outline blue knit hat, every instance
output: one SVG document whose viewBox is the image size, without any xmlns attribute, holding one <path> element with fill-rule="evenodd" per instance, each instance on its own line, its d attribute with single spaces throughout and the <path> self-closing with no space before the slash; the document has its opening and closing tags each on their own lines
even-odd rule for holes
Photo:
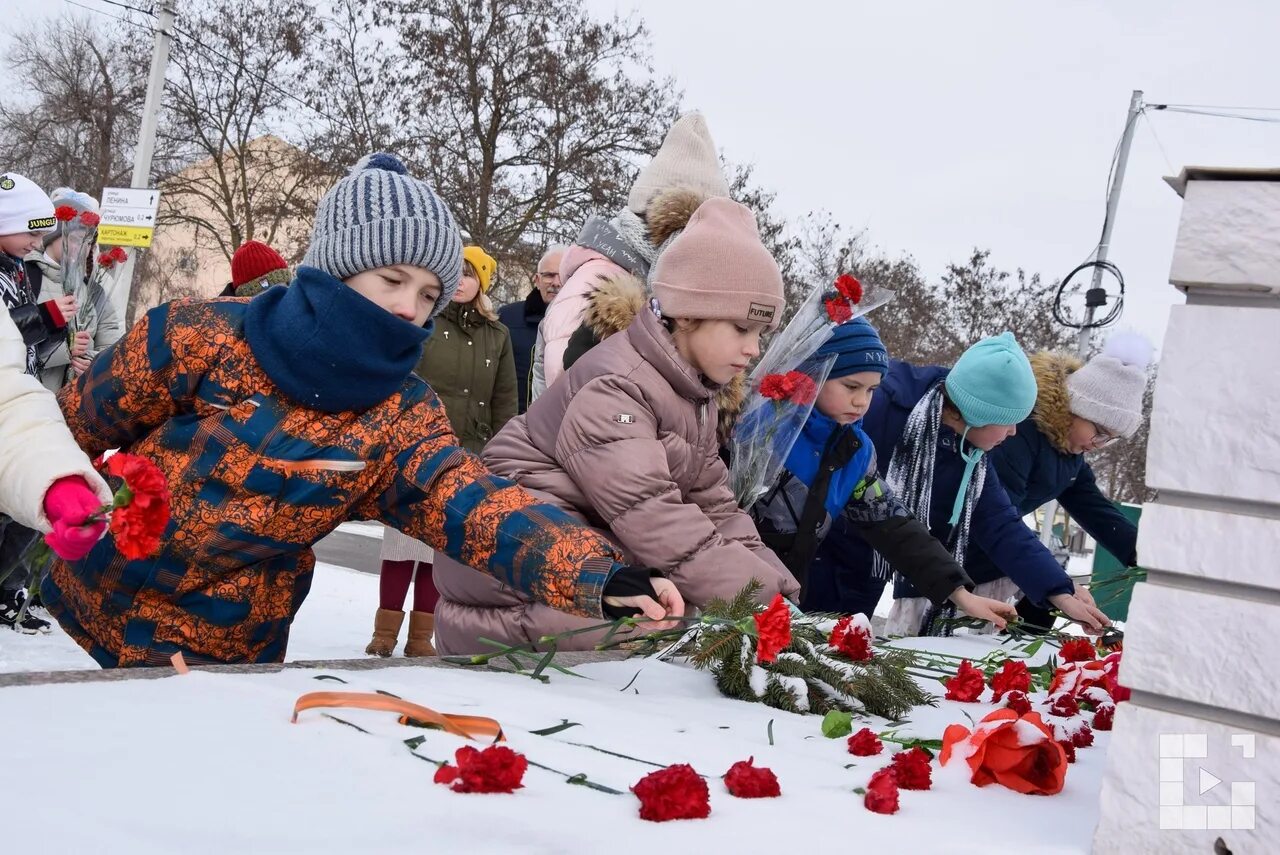
<svg viewBox="0 0 1280 855">
<path fill-rule="evenodd" d="M 859 372 L 874 371 L 882 376 L 888 371 L 888 354 L 876 330 L 865 318 L 860 316 L 836 327 L 831 336 L 815 353 L 818 358 L 835 355 L 836 359 L 829 374 L 829 379 L 835 379 Z"/>
<path fill-rule="evenodd" d="M 341 280 L 368 270 L 398 264 L 418 266 L 437 274 L 443 290 L 432 312 L 432 318 L 450 304 L 459 283 L 462 263 L 461 234 L 450 211 L 428 183 L 412 177 L 401 160 L 387 153 L 374 153 L 363 158 L 325 194 L 318 207 L 311 242 L 302 263 L 317 268 Z"/>
<path fill-rule="evenodd" d="M 1000 335 L 983 339 L 966 350 L 946 377 L 945 386 L 947 394 L 969 427 L 1019 424 L 1030 415 L 1037 398 L 1037 384 L 1029 361 L 1012 333 L 1006 331 Z"/>
</svg>

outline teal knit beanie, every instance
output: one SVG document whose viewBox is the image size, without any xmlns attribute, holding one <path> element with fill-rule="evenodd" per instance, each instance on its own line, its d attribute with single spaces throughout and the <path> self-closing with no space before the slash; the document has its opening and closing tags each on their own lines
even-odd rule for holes
<svg viewBox="0 0 1280 855">
<path fill-rule="evenodd" d="M 946 377 L 945 384 L 946 392 L 968 426 L 976 428 L 988 425 L 1012 425 L 1020 423 L 1030 415 L 1037 399 L 1037 384 L 1029 361 L 1012 333 L 1007 332 L 981 340 L 966 350 Z"/>
</svg>

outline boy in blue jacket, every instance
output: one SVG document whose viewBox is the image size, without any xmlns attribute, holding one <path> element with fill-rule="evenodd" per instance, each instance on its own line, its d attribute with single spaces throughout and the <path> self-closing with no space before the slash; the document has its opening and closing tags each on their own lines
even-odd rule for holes
<svg viewBox="0 0 1280 855">
<path fill-rule="evenodd" d="M 1010 332 L 982 340 L 968 349 L 952 369 L 916 366 L 893 360 L 862 424 L 877 452 L 879 470 L 904 506 L 932 532 L 962 565 L 972 545 L 984 550 L 999 575 L 993 579 L 972 576 L 978 594 L 1002 601 L 1020 590 L 1036 605 L 1056 607 L 1091 631 L 1100 631 L 1108 622 L 1084 589 L 1078 591 L 1061 566 L 1024 523 L 1006 495 L 985 454 L 1016 433 L 1017 425 L 1029 416 L 1035 404 L 1037 387 L 1030 363 Z M 954 615 L 954 603 L 933 604 L 841 519 L 837 521 L 810 568 L 812 595 L 801 605 L 807 610 L 872 613 L 891 574 L 895 579 L 895 604 L 885 631 L 890 634 L 934 634 L 946 631 L 940 619 Z"/>
</svg>

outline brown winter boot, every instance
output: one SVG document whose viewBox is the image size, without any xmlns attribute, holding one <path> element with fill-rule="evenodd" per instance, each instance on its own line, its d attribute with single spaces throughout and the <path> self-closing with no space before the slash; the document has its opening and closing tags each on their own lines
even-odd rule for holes
<svg viewBox="0 0 1280 855">
<path fill-rule="evenodd" d="M 434 627 L 434 615 L 430 613 L 417 611 L 410 611 L 408 636 L 404 650 L 404 656 L 409 657 L 436 656 L 436 651 L 432 643 L 432 638 Z"/>
<path fill-rule="evenodd" d="M 366 648 L 366 654 L 386 657 L 390 657 L 396 646 L 400 629 L 404 619 L 404 612 L 379 608 L 375 617 L 375 625 L 372 640 Z"/>
</svg>

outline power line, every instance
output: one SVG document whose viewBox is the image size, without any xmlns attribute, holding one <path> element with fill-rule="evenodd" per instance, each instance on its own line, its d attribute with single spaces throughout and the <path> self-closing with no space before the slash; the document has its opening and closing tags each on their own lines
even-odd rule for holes
<svg viewBox="0 0 1280 855">
<path fill-rule="evenodd" d="M 1234 119 L 1265 123 L 1280 123 L 1280 116 L 1275 117 L 1253 116 L 1210 110 L 1157 104 L 1147 105 L 1150 109 L 1161 111 Z"/>
<path fill-rule="evenodd" d="M 1145 108 L 1142 112 L 1142 116 L 1145 120 L 1155 142 L 1165 161 L 1171 174 L 1177 171 L 1173 165 L 1155 129 L 1154 123 L 1152 123 Z"/>
<path fill-rule="evenodd" d="M 146 10 L 125 3 L 117 2 L 117 0 L 99 0 L 109 5 L 116 6 L 128 10 L 138 12 L 155 18 L 153 8 L 144 9 Z"/>
<path fill-rule="evenodd" d="M 115 15 L 100 9 L 84 5 L 73 0 L 64 0 L 67 4 L 95 14 L 110 18 L 121 22 L 133 27 L 145 30 L 150 34 L 152 31 L 151 27 L 125 17 Z"/>
<path fill-rule="evenodd" d="M 1203 110 L 1223 110 L 1245 112 L 1280 112 L 1280 107 L 1254 107 L 1236 106 L 1193 104 L 1151 104 L 1147 106 L 1159 109 L 1174 108 L 1200 109 Z"/>
</svg>

